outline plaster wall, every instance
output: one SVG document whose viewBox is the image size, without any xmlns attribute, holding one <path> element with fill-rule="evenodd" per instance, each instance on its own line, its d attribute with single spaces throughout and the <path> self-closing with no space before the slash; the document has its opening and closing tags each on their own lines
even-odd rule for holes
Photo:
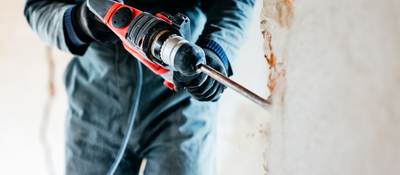
<svg viewBox="0 0 400 175">
<path fill-rule="evenodd" d="M 274 76 L 278 81 L 275 97 L 275 109 L 271 118 L 267 152 L 266 174 L 277 175 L 288 175 L 292 174 L 303 175 L 332 175 L 336 174 L 349 175 L 371 175 L 379 174 L 394 175 L 400 173 L 400 92 L 400 11 L 400 2 L 395 0 L 374 1 L 360 0 L 313 1 L 309 0 L 296 1 L 288 0 L 264 0 L 262 16 L 262 31 L 271 33 L 273 50 L 266 49 L 267 55 L 273 52 L 279 62 L 278 70 L 285 74 Z"/>
</svg>

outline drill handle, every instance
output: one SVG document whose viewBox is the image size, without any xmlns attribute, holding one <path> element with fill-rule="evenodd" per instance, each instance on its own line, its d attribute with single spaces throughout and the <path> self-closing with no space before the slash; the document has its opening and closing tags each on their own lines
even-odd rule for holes
<svg viewBox="0 0 400 175">
<path fill-rule="evenodd" d="M 172 77 L 172 71 L 166 68 L 166 65 L 161 64 L 161 62 L 157 62 L 157 58 L 153 56 L 150 50 L 152 45 L 151 39 L 155 36 L 151 34 L 155 33 L 152 29 L 157 27 L 162 28 L 171 28 L 172 22 L 168 17 L 162 16 L 162 13 L 155 16 L 119 2 L 99 0 L 88 0 L 87 2 L 89 8 L 95 15 L 101 19 L 103 23 L 111 29 L 118 37 L 122 42 L 125 49 L 147 67 L 154 73 L 163 77 L 167 81 L 163 84 L 166 84 L 168 88 L 173 88 Z"/>
</svg>

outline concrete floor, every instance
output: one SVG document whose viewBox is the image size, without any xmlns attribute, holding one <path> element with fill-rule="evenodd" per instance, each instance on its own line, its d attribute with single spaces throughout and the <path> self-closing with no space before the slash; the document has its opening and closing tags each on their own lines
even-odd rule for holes
<svg viewBox="0 0 400 175">
<path fill-rule="evenodd" d="M 45 46 L 29 28 L 23 16 L 23 7 L 24 1 L 8 1 L 5 6 L 0 6 L 0 20 L 2 24 L 0 30 L 0 117 L 0 156 L 1 174 L 47 174 L 43 148 L 39 141 L 39 127 L 41 123 L 48 92 L 48 69 L 45 54 Z M 265 156 L 267 123 L 269 119 L 268 114 L 261 109 L 228 89 L 222 101 L 220 114 L 218 118 L 218 174 L 264 174 L 264 168 Z M 258 21 L 261 1 L 259 1 L 257 11 L 254 15 L 255 19 L 250 30 L 249 40 L 244 44 L 236 65 L 236 79 L 261 94 L 267 95 L 266 86 L 267 69 L 262 54 L 262 41 L 258 25 Z M 53 55 L 55 59 L 56 73 L 55 77 L 56 83 L 56 95 L 51 112 L 47 137 L 50 143 L 53 160 L 57 174 L 63 174 L 63 159 L 64 119 L 66 111 L 66 98 L 62 83 L 62 77 L 63 71 L 71 56 L 53 49 Z"/>
</svg>

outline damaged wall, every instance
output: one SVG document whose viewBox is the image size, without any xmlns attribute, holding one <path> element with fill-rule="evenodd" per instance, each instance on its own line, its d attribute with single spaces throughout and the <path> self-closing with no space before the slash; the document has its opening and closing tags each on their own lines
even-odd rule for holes
<svg viewBox="0 0 400 175">
<path fill-rule="evenodd" d="M 323 174 L 399 174 L 400 166 L 400 124 L 400 95 L 397 91 L 400 87 L 400 10 L 400 2 L 395 0 L 376 1 L 358 0 L 348 1 L 344 0 L 328 1 L 258 0 L 255 15 L 256 20 L 249 29 L 249 36 L 235 64 L 235 79 L 264 96 L 269 88 L 273 93 L 275 108 L 271 115 L 247 100 L 228 89 L 222 100 L 218 124 L 218 174 L 261 174 L 284 175 Z M 45 58 L 45 47 L 28 27 L 22 13 L 24 1 L 9 1 L 6 8 L 2 7 L 0 18 L 5 26 L 15 26 L 0 29 L 0 77 L 1 81 L 0 92 L 1 115 L 0 132 L 2 174 L 46 174 L 45 160 L 42 147 L 39 141 L 39 128 L 47 95 L 47 64 Z M 57 174 L 63 174 L 63 138 L 66 98 L 62 83 L 62 73 L 70 57 L 53 49 L 56 66 L 56 84 L 57 94 L 51 114 L 49 131 L 47 135 L 52 149 Z M 263 19 L 261 29 L 257 18 L 261 12 L 259 7 L 264 3 Z M 263 58 L 263 36 L 266 44 L 264 48 L 267 52 Z M 268 77 L 267 68 L 272 69 Z"/>
<path fill-rule="evenodd" d="M 272 68 L 270 83 L 274 97 L 275 109 L 271 118 L 265 166 L 265 174 L 278 175 L 318 175 L 325 174 L 360 175 L 377 174 L 394 175 L 400 172 L 400 66 L 400 1 L 392 0 L 377 1 L 359 0 L 316 1 L 308 0 L 299 1 L 289 0 L 264 0 L 261 23 L 261 28 L 264 36 L 266 55 Z"/>
</svg>

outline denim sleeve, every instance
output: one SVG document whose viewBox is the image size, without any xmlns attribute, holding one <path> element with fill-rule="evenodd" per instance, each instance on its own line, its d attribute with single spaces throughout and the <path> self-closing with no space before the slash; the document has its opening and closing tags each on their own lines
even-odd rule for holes
<svg viewBox="0 0 400 175">
<path fill-rule="evenodd" d="M 25 6 L 24 10 L 24 14 L 30 26 L 35 33 L 44 41 L 51 46 L 55 46 L 59 49 L 65 51 L 75 54 L 79 53 L 80 50 L 77 50 L 75 45 L 71 38 L 71 36 L 67 31 L 68 26 L 65 25 L 66 22 L 64 20 L 66 12 L 74 6 L 74 0 L 27 0 Z"/>
<path fill-rule="evenodd" d="M 203 10 L 207 17 L 207 21 L 203 32 L 199 39 L 198 43 L 201 43 L 202 46 L 207 45 L 215 52 L 221 57 L 221 56 L 225 55 L 228 60 L 227 61 L 234 59 L 238 51 L 244 40 L 246 34 L 246 30 L 251 19 L 252 14 L 255 2 L 255 0 L 210 0 L 203 3 Z"/>
</svg>

